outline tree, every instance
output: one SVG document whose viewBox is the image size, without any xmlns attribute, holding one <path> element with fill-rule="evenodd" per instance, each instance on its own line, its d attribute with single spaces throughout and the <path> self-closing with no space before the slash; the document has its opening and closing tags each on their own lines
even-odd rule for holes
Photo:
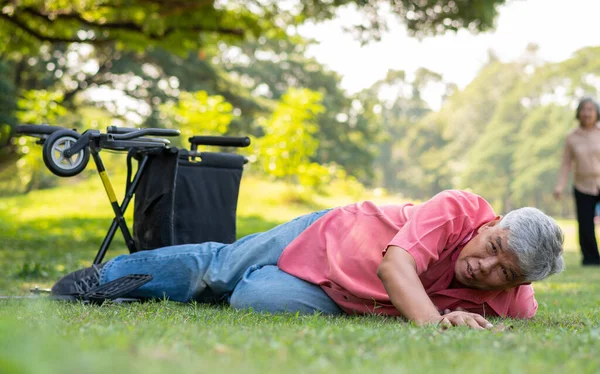
<svg viewBox="0 0 600 374">
<path fill-rule="evenodd" d="M 322 97 L 319 93 L 304 89 L 291 89 L 283 95 L 282 99 L 269 118 L 263 118 L 259 123 L 263 127 L 265 134 L 254 148 L 257 150 L 257 158 L 265 171 L 272 176 L 300 183 L 311 187 L 324 182 L 321 178 L 313 178 L 315 172 L 322 177 L 327 177 L 327 170 L 318 164 L 310 162 L 310 158 L 316 150 L 318 143 L 313 136 L 319 129 L 315 121 L 316 116 L 325 109 L 321 104 Z"/>
<path fill-rule="evenodd" d="M 378 128 L 367 121 L 362 112 L 353 107 L 354 98 L 349 97 L 340 87 L 341 78 L 334 72 L 330 71 L 313 58 L 306 57 L 306 50 L 311 42 L 295 36 L 288 39 L 274 40 L 262 38 L 244 43 L 239 48 L 233 48 L 215 58 L 214 65 L 224 68 L 237 83 L 251 92 L 252 96 L 271 101 L 279 100 L 290 88 L 304 88 L 321 93 L 324 110 L 315 117 L 320 130 L 313 135 L 318 142 L 318 147 L 311 159 L 318 163 L 336 163 L 350 173 L 363 181 L 367 181 L 372 177 L 371 168 L 364 166 L 372 163 L 374 151 L 372 145 L 378 137 Z"/>
<path fill-rule="evenodd" d="M 4 51 L 18 50 L 27 54 L 35 53 L 38 42 L 63 43 L 87 43 L 99 46 L 116 43 L 125 48 L 143 50 L 150 46 L 162 47 L 172 51 L 185 52 L 200 47 L 215 36 L 219 39 L 244 35 L 262 35 L 272 38 L 287 26 L 301 24 L 309 20 L 320 21 L 332 18 L 339 7 L 352 5 L 364 15 L 364 22 L 352 28 L 363 41 L 377 39 L 386 28 L 388 14 L 392 13 L 405 23 L 410 33 L 417 37 L 465 28 L 476 31 L 484 31 L 493 27 L 498 5 L 504 4 L 506 0 L 425 0 L 417 2 L 410 0 L 335 0 L 329 1 L 307 0 L 282 3 L 276 0 L 253 1 L 249 0 L 230 0 L 226 2 L 216 2 L 212 0 L 80 0 L 76 2 L 67 2 L 60 0 L 1 0 L 0 5 L 0 33 L 8 37 L 3 46 Z"/>
<path fill-rule="evenodd" d="M 6 64 L 0 61 L 0 160 L 9 157 L 10 155 L 15 156 L 14 150 L 10 145 L 11 127 L 15 124 L 16 120 L 14 116 L 14 111 L 16 107 L 16 98 L 14 92 L 15 89 L 9 77 L 8 70 Z"/>
<path fill-rule="evenodd" d="M 517 146 L 513 155 L 513 160 L 515 176 L 511 183 L 510 189 L 512 193 L 512 198 L 521 205 L 541 206 L 544 202 L 544 194 L 540 194 L 541 186 L 553 186 L 556 182 L 558 167 L 561 161 L 565 136 L 573 121 L 573 114 L 571 108 L 569 108 L 552 103 L 548 105 L 533 108 L 524 118 L 517 136 Z M 550 198 L 549 193 L 545 193 L 546 199 Z"/>
<path fill-rule="evenodd" d="M 575 53 L 571 59 L 557 63 L 545 63 L 537 58 L 535 46 L 529 46 L 522 57 L 511 63 L 490 62 L 465 90 L 452 96 L 439 114 L 445 116 L 451 136 L 447 148 L 454 150 L 457 180 L 452 186 L 459 188 L 470 188 L 494 202 L 499 211 L 506 211 L 515 206 L 532 205 L 538 206 L 553 214 L 561 214 L 566 211 L 563 203 L 557 204 L 552 198 L 551 194 L 558 170 L 565 137 L 569 127 L 574 126 L 573 111 L 578 100 L 585 95 L 597 97 L 600 92 L 600 47 L 585 48 Z"/>
<path fill-rule="evenodd" d="M 440 75 L 429 70 L 420 68 L 412 80 L 407 78 L 404 71 L 389 71 L 385 79 L 377 82 L 361 94 L 366 103 L 370 103 L 373 119 L 381 129 L 382 134 L 378 147 L 378 154 L 375 164 L 377 175 L 377 184 L 393 191 L 401 191 L 413 197 L 418 198 L 439 192 L 443 177 L 437 164 L 442 160 L 434 155 L 446 144 L 439 123 L 432 121 L 425 121 L 433 111 L 422 97 L 422 93 L 432 84 L 446 85 Z"/>
<path fill-rule="evenodd" d="M 209 38 L 213 35 L 224 37 L 231 36 L 240 37 L 245 32 L 250 33 L 261 30 L 261 27 L 275 27 L 260 19 L 260 15 L 252 12 L 235 3 L 225 7 L 216 6 L 213 1 L 196 0 L 192 1 L 132 0 L 83 0 L 75 2 L 67 2 L 59 0 L 34 0 L 24 1 L 2 0 L 0 4 L 1 33 L 8 37 L 2 51 L 19 51 L 26 54 L 35 53 L 40 42 L 59 43 L 85 43 L 103 47 L 116 42 L 119 47 L 137 50 L 145 50 L 148 46 L 163 47 L 176 52 L 186 52 L 191 49 L 196 49 L 203 44 L 202 36 Z"/>
<path fill-rule="evenodd" d="M 22 157 L 15 163 L 4 163 L 0 169 L 0 190 L 4 193 L 24 192 L 49 186 L 47 175 L 50 174 L 46 171 L 39 153 L 31 152 L 35 149 L 37 139 L 29 137 L 23 137 L 11 144 L 10 158 Z M 66 114 L 66 109 L 59 104 L 62 100 L 62 94 L 40 90 L 30 90 L 22 93 L 22 97 L 18 101 L 19 110 L 16 119 L 20 123 L 40 123 L 44 120 L 52 121 Z"/>
<path fill-rule="evenodd" d="M 353 28 L 363 41 L 377 39 L 388 21 L 386 9 L 405 21 L 411 34 L 419 37 L 464 27 L 474 30 L 485 30 L 493 25 L 497 5 L 503 4 L 504 0 L 423 1 L 416 4 L 411 1 L 378 0 L 367 2 L 357 0 L 309 1 L 292 2 L 239 0 L 216 2 L 212 0 L 171 1 L 159 0 L 82 0 L 74 2 L 59 0 L 0 0 L 0 34 L 4 36 L 0 51 L 0 58 L 9 68 L 14 95 L 21 97 L 31 89 L 59 93 L 62 99 L 53 105 L 63 105 L 73 113 L 84 113 L 78 109 L 91 105 L 97 106 L 123 120 L 153 126 L 160 125 L 160 105 L 176 99 L 182 91 L 205 91 L 210 95 L 220 95 L 233 105 L 234 118 L 229 128 L 233 133 L 251 129 L 254 117 L 274 108 L 275 102 L 257 96 L 225 70 L 208 60 L 236 46 L 261 40 L 284 42 L 291 39 L 286 30 L 308 21 L 319 21 L 332 18 L 341 6 L 352 6 L 365 16 L 365 22 Z M 357 100 L 345 97 L 337 85 L 339 81 L 336 76 L 317 67 L 317 72 L 304 74 L 302 84 L 314 90 L 318 79 L 323 79 L 324 104 L 333 109 L 318 115 L 322 133 L 317 135 L 321 144 L 312 159 L 319 162 L 335 161 L 366 181 L 370 177 L 369 169 L 360 166 L 371 161 L 377 130 L 367 118 Z M 86 94 L 92 91 L 107 89 L 110 93 L 105 102 L 90 102 Z M 289 72 L 314 65 L 314 61 L 299 61 Z M 282 73 L 279 83 L 286 81 L 280 92 L 296 84 Z M 127 108 L 122 105 L 124 97 L 134 99 L 137 105 Z M 8 157 L 6 150 L 0 150 L 0 162 Z M 293 40 L 288 46 L 303 44 Z"/>
<path fill-rule="evenodd" d="M 181 131 L 181 138 L 186 139 L 199 133 L 210 135 L 219 135 L 227 132 L 230 123 L 233 116 L 232 113 L 233 107 L 220 96 L 210 96 L 204 91 L 198 91 L 193 94 L 188 92 L 183 92 L 178 103 L 170 102 L 161 106 L 161 111 L 164 115 L 164 123 L 167 127 L 176 128 Z"/>
</svg>

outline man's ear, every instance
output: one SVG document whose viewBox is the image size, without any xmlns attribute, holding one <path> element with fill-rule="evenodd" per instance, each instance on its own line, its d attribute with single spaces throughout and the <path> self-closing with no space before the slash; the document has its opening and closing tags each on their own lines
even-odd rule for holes
<svg viewBox="0 0 600 374">
<path fill-rule="evenodd" d="M 500 222 L 503 217 L 502 215 L 498 215 L 492 220 L 488 222 L 483 225 L 478 229 L 478 233 L 485 229 L 490 228 L 494 226 L 498 223 Z"/>
</svg>

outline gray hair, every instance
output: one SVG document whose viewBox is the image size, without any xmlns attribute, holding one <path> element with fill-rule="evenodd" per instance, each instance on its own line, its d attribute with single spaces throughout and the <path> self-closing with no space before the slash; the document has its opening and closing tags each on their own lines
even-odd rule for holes
<svg viewBox="0 0 600 374">
<path fill-rule="evenodd" d="M 524 207 L 510 212 L 500 220 L 499 227 L 503 229 L 508 229 L 508 248 L 517 256 L 520 272 L 527 282 L 542 280 L 550 275 L 562 272 L 565 267 L 564 260 L 562 256 L 564 236 L 562 231 L 555 220 L 538 209 L 530 207 Z"/>
</svg>

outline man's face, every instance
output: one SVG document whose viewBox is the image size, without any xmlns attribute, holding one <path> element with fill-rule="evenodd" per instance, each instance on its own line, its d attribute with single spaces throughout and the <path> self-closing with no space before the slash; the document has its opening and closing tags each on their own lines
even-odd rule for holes
<svg viewBox="0 0 600 374">
<path fill-rule="evenodd" d="M 470 288 L 489 290 L 499 290 L 512 288 L 523 282 L 517 262 L 517 257 L 508 249 L 507 240 L 508 229 L 500 229 L 498 223 L 502 217 L 498 217 L 492 221 L 478 228 L 478 234 L 463 247 L 455 265 L 455 277 L 458 282 Z"/>
</svg>

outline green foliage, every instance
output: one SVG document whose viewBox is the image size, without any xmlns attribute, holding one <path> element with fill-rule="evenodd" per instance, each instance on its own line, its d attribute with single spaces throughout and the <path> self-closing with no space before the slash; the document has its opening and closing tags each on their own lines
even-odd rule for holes
<svg viewBox="0 0 600 374">
<path fill-rule="evenodd" d="M 380 133 L 378 126 L 367 118 L 357 98 L 349 97 L 340 87 L 341 78 L 335 73 L 327 69 L 314 59 L 305 56 L 310 43 L 298 36 L 278 40 L 262 38 L 245 42 L 239 48 L 232 48 L 215 56 L 214 66 L 220 66 L 228 72 L 236 84 L 243 86 L 255 97 L 271 101 L 280 100 L 283 94 L 291 88 L 306 88 L 322 94 L 322 104 L 325 110 L 318 114 L 315 120 L 318 124 L 320 130 L 313 135 L 318 142 L 318 147 L 310 159 L 320 164 L 334 163 L 339 165 L 352 175 L 360 179 L 364 183 L 370 183 L 372 178 L 372 169 L 364 166 L 372 164 L 376 150 L 375 144 Z M 248 117 L 248 112 L 242 109 L 242 116 Z M 254 128 L 250 127 L 245 130 L 252 132 Z"/>
<path fill-rule="evenodd" d="M 254 140 L 251 152 L 255 152 L 252 158 L 256 159 L 262 171 L 272 177 L 296 183 L 297 187 L 289 191 L 286 201 L 292 203 L 310 206 L 314 203 L 313 196 L 316 191 L 323 192 L 325 186 L 334 181 L 339 187 L 351 194 L 359 194 L 363 192 L 363 186 L 352 176 L 348 175 L 344 169 L 335 163 L 321 164 L 312 161 L 312 157 L 318 148 L 319 142 L 315 136 L 320 130 L 315 118 L 326 109 L 321 103 L 322 94 L 306 89 L 296 89 L 290 88 L 282 97 L 269 118 L 260 118 L 257 122 L 261 125 L 264 135 Z"/>
<path fill-rule="evenodd" d="M 373 175 L 371 165 L 376 152 L 379 129 L 356 98 L 349 98 L 339 87 L 340 78 L 313 60 L 305 57 L 306 41 L 285 31 L 307 21 L 319 21 L 332 18 L 340 7 L 350 6 L 366 17 L 354 30 L 362 40 L 377 39 L 384 29 L 388 13 L 393 13 L 406 23 L 410 32 L 417 36 L 465 27 L 474 30 L 485 30 L 491 26 L 496 15 L 496 6 L 505 2 L 498 0 L 481 5 L 478 0 L 464 2 L 391 2 L 383 0 L 371 2 L 339 0 L 329 2 L 305 1 L 283 5 L 278 1 L 248 2 L 244 0 L 229 1 L 222 3 L 209 1 L 115 0 L 91 1 L 27 0 L 23 1 L 0 1 L 0 34 L 5 36 L 0 52 L 9 67 L 14 96 L 26 100 L 28 91 L 52 92 L 63 96 L 63 106 L 76 114 L 81 107 L 98 106 L 128 126 L 164 127 L 160 106 L 178 100 L 180 92 L 206 91 L 211 96 L 220 95 L 233 106 L 234 116 L 226 131 L 236 135 L 261 135 L 253 119 L 269 114 L 283 94 L 290 88 L 307 88 L 321 93 L 324 110 L 315 118 L 321 130 L 313 134 L 319 145 L 309 158 L 316 163 L 302 173 L 305 183 L 312 184 L 326 172 L 319 165 L 336 163 L 364 183 L 371 183 Z M 19 157 L 14 148 L 5 146 L 0 151 L 0 163 L 4 169 Z M 0 145 L 6 144 L 10 127 L 0 124 Z M 32 108 L 46 122 L 51 121 L 46 108 Z M 268 86 L 268 93 L 262 95 L 260 88 Z M 242 58 L 235 60 L 237 47 Z M 91 122 L 81 117 L 74 122 Z M 31 188 L 42 184 L 30 183 Z"/>
<path fill-rule="evenodd" d="M 490 60 L 471 83 L 463 91 L 454 91 L 450 83 L 445 86 L 449 93 L 439 112 L 431 112 L 421 100 L 419 94 L 424 87 L 418 79 L 408 83 L 402 73 L 391 73 L 388 78 L 372 88 L 376 92 L 386 85 L 402 87 L 398 92 L 414 92 L 407 96 L 397 95 L 395 102 L 372 105 L 371 110 L 378 109 L 375 118 L 386 132 L 386 140 L 382 143 L 376 166 L 379 175 L 390 176 L 382 179 L 385 188 L 424 199 L 441 190 L 451 188 L 470 189 L 491 201 L 498 212 L 505 212 L 518 206 L 533 205 L 541 208 L 552 214 L 564 215 L 573 213 L 570 198 L 558 204 L 551 196 L 559 166 L 565 137 L 569 129 L 577 124 L 573 117 L 573 109 L 582 95 L 598 97 L 600 73 L 600 47 L 584 48 L 566 61 L 555 63 L 544 63 L 537 58 L 535 46 L 529 46 L 522 56 L 514 62 L 502 63 L 490 55 Z M 429 74 L 429 82 L 441 82 L 435 74 Z"/>
<path fill-rule="evenodd" d="M 1 52 L 15 52 L 33 55 L 41 42 L 58 43 L 88 43 L 101 46 L 115 43 L 120 49 L 142 51 L 150 47 L 160 47 L 181 54 L 219 40 L 233 41 L 243 35 L 263 36 L 273 38 L 283 35 L 285 27 L 301 24 L 308 20 L 318 21 L 332 18 L 340 6 L 353 5 L 366 17 L 364 23 L 354 26 L 354 32 L 363 40 L 378 39 L 386 26 L 386 16 L 390 11 L 405 23 L 412 34 L 419 36 L 457 30 L 461 28 L 483 31 L 490 29 L 497 14 L 497 6 L 503 4 L 505 0 L 486 1 L 482 0 L 455 1 L 447 0 L 424 1 L 417 3 L 410 1 L 383 0 L 368 2 L 352 0 L 318 1 L 300 1 L 285 5 L 273 0 L 256 3 L 243 0 L 234 0 L 222 3 L 199 0 L 182 1 L 140 0 L 82 0 L 75 2 L 60 0 L 29 0 L 16 2 L 5 0 L 0 3 L 0 33 L 8 37 L 0 48 Z"/>
<path fill-rule="evenodd" d="M 486 191 L 486 197 L 502 201 L 502 210 L 507 211 L 514 207 L 524 205 L 536 205 L 544 208 L 550 212 L 562 212 L 562 207 L 554 203 L 550 196 L 556 178 L 565 137 L 569 128 L 575 124 L 571 111 L 584 93 L 593 96 L 598 96 L 600 86 L 591 84 L 600 72 L 600 66 L 589 58 L 600 54 L 600 48 L 588 48 L 581 51 L 572 58 L 564 62 L 543 64 L 536 59 L 535 48 L 531 46 L 518 63 L 504 65 L 503 71 L 513 71 L 512 87 L 496 103 L 493 113 L 483 132 L 474 143 L 469 153 L 469 166 L 465 169 L 463 183 L 479 191 Z"/>
<path fill-rule="evenodd" d="M 232 111 L 233 107 L 230 103 L 226 102 L 222 96 L 209 96 L 205 91 L 199 91 L 194 93 L 182 92 L 177 103 L 171 102 L 166 103 L 161 107 L 163 123 L 167 127 L 180 129 L 184 140 L 196 134 L 200 133 L 208 135 L 218 135 L 226 133 L 230 122 L 233 117 Z"/>
<path fill-rule="evenodd" d="M 27 55 L 38 49 L 40 42 L 61 43 L 89 43 L 101 46 L 116 42 L 118 47 L 142 51 L 150 46 L 165 47 L 174 52 L 184 53 L 203 44 L 202 36 L 208 39 L 213 35 L 219 35 L 223 38 L 234 36 L 238 38 L 246 32 L 251 34 L 275 27 L 272 23 L 238 4 L 231 2 L 224 6 L 215 6 L 212 1 L 161 1 L 85 0 L 74 2 L 59 0 L 30 0 L 18 2 L 3 1 L 0 27 L 4 35 L 10 36 L 3 45 L 2 52 L 18 51 Z"/>
<path fill-rule="evenodd" d="M 414 197 L 423 198 L 441 190 L 439 168 L 436 168 L 438 158 L 435 154 L 444 144 L 440 126 L 435 122 L 418 122 L 431 111 L 427 103 L 422 99 L 421 94 L 430 84 L 445 84 L 439 75 L 425 69 L 420 69 L 413 80 L 408 79 L 404 71 L 390 71 L 385 78 L 363 92 L 359 96 L 365 104 L 365 111 L 370 111 L 373 115 L 368 119 L 379 126 L 382 133 L 379 143 L 379 154 L 375 164 L 379 171 L 376 185 L 392 190 L 410 192 Z"/>
<path fill-rule="evenodd" d="M 456 31 L 463 28 L 473 31 L 485 31 L 493 28 L 498 6 L 503 5 L 506 0 L 464 0 L 460 1 L 448 0 L 424 0 L 420 1 L 408 0 L 376 0 L 372 1 L 356 0 L 337 0 L 327 1 L 310 0 L 306 1 L 298 1 L 292 10 L 295 22 L 303 22 L 308 19 L 322 20 L 331 18 L 335 13 L 336 8 L 344 5 L 348 5 L 357 10 L 363 17 L 360 23 L 346 27 L 362 41 L 378 40 L 387 28 L 387 21 L 390 15 L 396 16 L 406 27 L 410 35 L 418 37 L 443 33 L 447 31 Z M 278 1 L 274 0 L 261 3 L 270 3 L 276 9 Z M 281 8 L 276 10 L 286 14 Z"/>
<path fill-rule="evenodd" d="M 12 137 L 11 148 L 12 155 L 17 155 L 21 158 L 14 163 L 5 162 L 4 167 L 0 167 L 0 195 L 30 191 L 30 190 L 52 186 L 55 179 L 49 176 L 43 163 L 40 152 L 41 148 L 36 143 L 37 139 L 30 137 Z M 48 123 L 57 126 L 57 121 L 67 114 L 66 108 L 61 105 L 63 97 L 61 93 L 42 90 L 29 90 L 22 92 L 22 96 L 17 101 L 18 109 L 16 116 L 19 123 L 34 124 Z"/>
<path fill-rule="evenodd" d="M 61 104 L 63 97 L 62 93 L 58 92 L 51 92 L 44 90 L 32 90 L 28 91 L 23 91 L 18 101 L 19 112 L 18 113 L 18 119 L 20 123 L 31 123 L 38 124 L 42 123 L 53 124 L 61 116 L 65 115 L 67 111 Z"/>
<path fill-rule="evenodd" d="M 565 136 L 569 129 L 573 114 L 571 109 L 554 104 L 535 108 L 527 114 L 517 135 L 516 146 L 512 159 L 515 174 L 515 178 L 511 181 L 510 189 L 513 198 L 518 201 L 522 201 L 528 205 L 537 205 L 541 204 L 539 193 L 540 186 L 552 186 L 556 183 L 557 171 L 557 166 L 562 155 Z"/>
<path fill-rule="evenodd" d="M 11 155 L 14 155 L 14 151 L 10 144 L 12 129 L 16 121 L 15 117 L 16 101 L 14 90 L 15 88 L 8 75 L 8 70 L 6 64 L 0 61 L 0 165 L 5 164 L 7 159 L 10 159 Z"/>
<path fill-rule="evenodd" d="M 439 33 L 449 30 L 456 31 L 462 28 L 473 30 L 483 31 L 491 29 L 494 25 L 494 21 L 497 15 L 497 7 L 505 3 L 505 0 L 494 0 L 496 1 L 482 0 L 452 1 L 453 0 L 433 1 L 426 1 L 416 2 L 408 0 L 401 0 L 403 8 L 397 7 L 400 15 L 406 23 L 408 28 L 417 35 L 432 34 Z M 392 1 L 396 5 L 397 1 Z"/>
<path fill-rule="evenodd" d="M 341 7 L 352 9 L 365 17 L 354 29 L 362 40 L 378 38 L 390 13 L 396 15 L 406 24 L 410 34 L 418 37 L 464 28 L 474 31 L 490 29 L 503 0 L 427 1 L 362 1 L 344 0 L 283 3 L 271 0 L 251 4 L 241 0 L 223 3 L 198 1 L 182 2 L 105 0 L 76 2 L 30 0 L 19 2 L 1 2 L 0 33 L 6 35 L 0 84 L 0 103 L 7 117 L 0 126 L 0 182 L 2 193 L 31 190 L 53 184 L 41 171 L 40 158 L 31 156 L 32 143 L 21 139 L 7 143 L 16 97 L 20 107 L 19 119 L 34 123 L 45 122 L 83 129 L 106 123 L 133 126 L 179 127 L 185 136 L 201 133 L 252 135 L 262 148 L 258 163 L 270 173 L 313 187 L 331 182 L 340 169 L 344 171 L 344 184 L 360 187 L 356 181 L 423 199 L 446 188 L 470 188 L 485 195 L 500 211 L 521 205 L 538 205 L 553 213 L 568 212 L 568 203 L 555 204 L 550 195 L 564 133 L 574 123 L 568 113 L 582 94 L 598 95 L 599 48 L 584 48 L 562 63 L 544 63 L 536 57 L 536 46 L 530 46 L 518 60 L 503 64 L 491 52 L 487 63 L 468 87 L 460 91 L 436 72 L 420 69 L 412 80 L 395 71 L 369 89 L 350 97 L 340 89 L 340 77 L 306 56 L 307 41 L 294 34 L 293 25 L 332 18 Z M 319 92 L 322 110 L 310 113 L 311 119 L 283 120 L 286 109 L 284 94 L 292 89 Z M 425 91 L 432 87 L 443 88 L 445 102 L 440 112 L 433 112 L 422 98 Z M 212 97 L 220 97 L 208 114 L 196 110 L 211 105 L 207 100 Z M 291 130 L 304 120 L 308 125 L 297 133 Z M 286 137 L 298 142 L 304 146 L 295 148 Z M 90 106 L 98 108 L 100 115 L 89 111 Z M 206 97 L 192 96 L 201 91 Z"/>
<path fill-rule="evenodd" d="M 308 183 L 313 186 L 326 181 L 320 179 L 327 176 L 327 170 L 324 166 L 316 164 L 310 162 L 310 158 L 316 151 L 318 144 L 313 135 L 319 130 L 314 117 L 325 109 L 321 104 L 322 97 L 319 93 L 304 89 L 291 89 L 282 96 L 281 102 L 277 105 L 270 117 L 260 119 L 259 124 L 263 129 L 265 135 L 261 137 L 256 147 L 256 156 L 258 161 L 267 174 L 278 178 L 291 179 L 295 177 L 301 182 Z"/>
</svg>

